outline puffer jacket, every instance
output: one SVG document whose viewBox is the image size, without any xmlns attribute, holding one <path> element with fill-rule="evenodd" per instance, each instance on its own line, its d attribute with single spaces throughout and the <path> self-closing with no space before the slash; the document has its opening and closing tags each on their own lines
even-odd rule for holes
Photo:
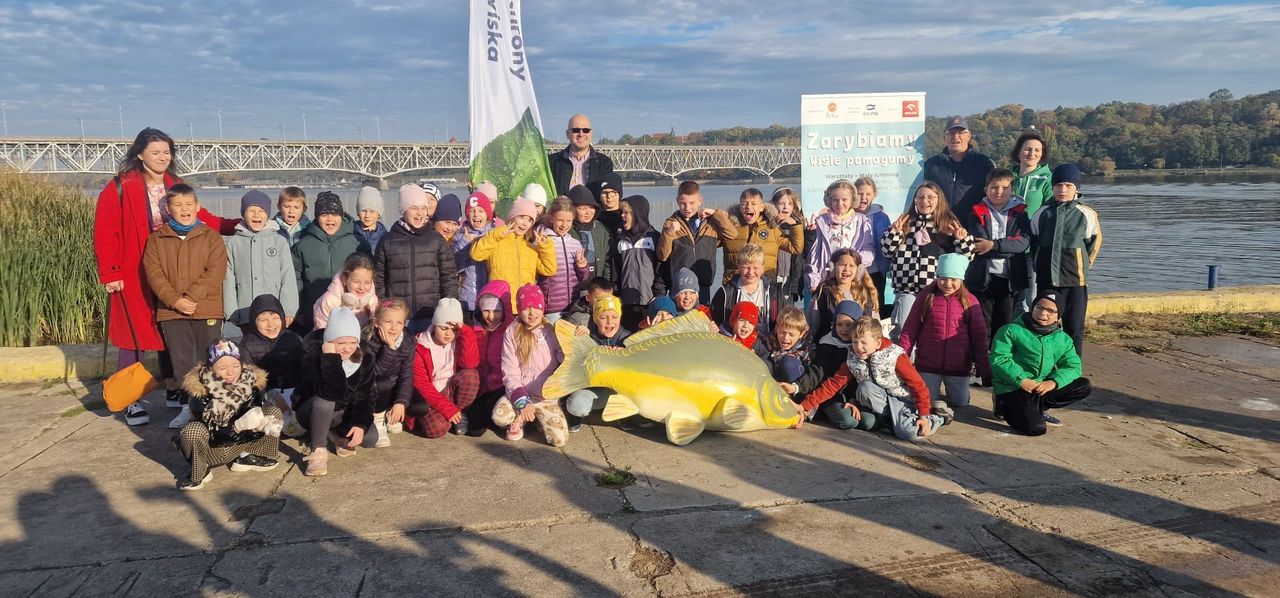
<svg viewBox="0 0 1280 598">
<path fill-rule="evenodd" d="M 435 370 L 430 349 L 422 344 L 422 340 L 407 339 L 413 345 L 412 369 L 413 389 L 427 402 L 431 409 L 438 412 L 446 419 L 451 418 L 461 410 L 434 385 Z M 475 331 L 468 327 L 458 329 L 458 334 L 452 343 L 454 354 L 454 375 L 463 370 L 469 369 L 476 370 L 481 360 Z M 430 330 L 420 334 L 430 335 Z M 424 342 L 435 342 L 429 338 Z"/>
<path fill-rule="evenodd" d="M 429 225 L 414 230 L 402 220 L 395 223 L 381 241 L 374 257 L 374 272 L 375 286 L 383 298 L 396 298 L 404 300 L 409 308 L 409 320 L 416 322 L 430 321 L 439 300 L 446 297 L 456 297 L 458 292 L 456 265 L 451 245 Z"/>
<path fill-rule="evenodd" d="M 1029 280 L 1026 253 L 1030 245 L 1029 222 L 1025 205 L 1015 196 L 1003 210 L 1004 236 L 1000 239 L 995 240 L 996 248 L 985 254 L 976 254 L 968 267 L 965 278 L 965 287 L 974 292 L 983 292 L 989 287 L 991 278 L 990 268 L 992 259 L 1003 259 L 1005 264 L 1002 277 L 1009 281 L 1010 289 L 1015 291 L 1028 288 Z M 992 240 L 998 216 L 996 208 L 985 198 L 971 208 L 968 220 L 968 228 L 971 235 L 978 239 Z"/>
<path fill-rule="evenodd" d="M 323 330 L 314 330 L 303 339 L 302 378 L 293 396 L 293 405 L 295 412 L 313 398 L 318 397 L 334 402 L 336 410 L 343 411 L 343 420 L 335 432 L 340 436 L 344 436 L 355 426 L 367 431 L 373 422 L 376 389 L 374 379 L 374 360 L 367 356 L 367 344 L 363 342 L 353 357 L 360 359 L 360 366 L 349 378 L 343 370 L 341 357 L 336 354 L 323 354 Z"/>
<path fill-rule="evenodd" d="M 504 334 L 514 319 L 514 315 L 508 310 L 503 310 L 503 320 L 494 330 L 487 330 L 483 324 L 483 317 L 476 313 L 476 325 L 472 327 L 480 353 L 479 371 L 481 383 L 481 392 L 489 392 L 503 389 L 502 364 L 502 355 Z M 477 296 L 492 295 L 499 298 L 503 304 L 510 304 L 510 289 L 505 281 L 495 280 L 486 284 Z"/>
<path fill-rule="evenodd" d="M 1052 201 L 1052 171 L 1047 164 L 1042 163 L 1026 175 L 1020 174 L 1019 164 L 1014 164 L 1012 168 L 1014 175 L 1013 188 L 1012 192 L 1014 196 L 1022 199 L 1026 206 L 1027 215 L 1034 214 L 1046 201 Z"/>
<path fill-rule="evenodd" d="M 696 276 L 700 287 L 713 287 L 716 249 L 723 243 L 736 237 L 738 229 L 729 219 L 728 213 L 723 210 L 717 210 L 712 216 L 704 219 L 697 231 L 692 230 L 689 222 L 678 210 L 667 218 L 663 225 L 657 249 L 657 258 L 663 262 L 662 274 L 668 287 L 674 287 L 674 278 L 681 268 L 689 268 Z"/>
<path fill-rule="evenodd" d="M 416 344 L 407 327 L 401 334 L 398 345 L 394 346 L 387 344 L 376 329 L 370 329 L 366 341 L 368 351 L 364 357 L 373 361 L 375 389 L 374 413 L 385 412 L 393 403 L 408 406 L 414 389 L 413 362 Z"/>
<path fill-rule="evenodd" d="M 728 212 L 730 222 L 736 229 L 736 235 L 731 239 L 722 239 L 724 260 L 723 284 L 726 284 L 736 276 L 738 254 L 746 244 L 752 243 L 762 246 L 765 255 L 764 266 L 764 277 L 770 281 L 776 276 L 778 256 L 781 251 L 797 254 L 804 252 L 804 223 L 795 223 L 784 228 L 779 224 L 775 208 L 769 204 L 765 204 L 764 211 L 754 224 L 747 224 L 742 216 L 738 206 L 732 207 Z"/>
<path fill-rule="evenodd" d="M 1025 315 L 1002 327 L 996 334 L 991 347 L 990 360 L 993 373 L 993 392 L 997 395 L 1015 391 L 1025 379 L 1041 381 L 1053 380 L 1060 389 L 1073 382 L 1082 375 L 1081 362 L 1075 350 L 1073 339 L 1058 326 L 1054 331 L 1043 335 L 1038 334 L 1027 327 Z"/>
<path fill-rule="evenodd" d="M 198 222 L 183 240 L 167 223 L 154 231 L 148 239 L 142 255 L 142 264 L 149 285 L 157 298 L 156 322 L 182 319 L 205 320 L 222 320 L 224 305 L 222 294 L 223 280 L 227 267 L 226 247 L 217 231 Z M 184 315 L 172 306 L 184 296 L 197 304 L 193 315 Z"/>
<path fill-rule="evenodd" d="M 528 284 L 535 284 L 538 276 L 551 276 L 557 272 L 557 263 L 555 251 L 552 240 L 546 239 L 540 244 L 535 246 L 523 237 L 510 232 L 507 225 L 496 227 L 485 235 L 475 240 L 471 246 L 470 253 L 471 258 L 479 262 L 485 262 L 488 268 L 490 280 L 504 280 L 511 289 L 518 289 Z M 516 309 L 514 295 L 511 302 L 513 314 Z"/>
<path fill-rule="evenodd" d="M 970 148 L 959 162 L 952 160 L 948 149 L 944 147 L 942 151 L 928 159 L 924 166 L 923 178 L 940 186 L 953 213 L 958 214 L 965 214 L 970 206 L 981 200 L 985 193 L 986 176 L 994 167 L 994 163 L 989 157 Z"/>
<path fill-rule="evenodd" d="M 224 313 L 227 320 L 240 325 L 253 323 L 249 313 L 250 305 L 256 297 L 266 294 L 278 297 L 286 317 L 293 317 L 297 312 L 299 304 L 297 279 L 293 269 L 292 257 L 288 241 L 278 233 L 278 223 L 269 220 L 261 231 L 254 233 L 243 223 L 236 226 L 235 234 L 224 239 L 228 256 L 228 267 L 223 283 Z"/>
<path fill-rule="evenodd" d="M 666 286 L 661 277 L 657 276 L 658 264 L 656 250 L 659 235 L 649 224 L 649 202 L 643 195 L 633 195 L 622 200 L 631 206 L 635 223 L 631 230 L 618 230 L 612 253 L 613 271 L 616 276 L 617 293 L 624 306 L 646 305 L 656 296 L 666 294 Z"/>
<path fill-rule="evenodd" d="M 358 252 L 373 255 L 366 242 L 354 233 L 353 219 L 344 214 L 342 222 L 335 234 L 330 236 L 314 221 L 301 233 L 301 237 L 291 248 L 294 270 L 297 281 L 299 300 L 295 321 L 311 322 L 313 305 L 325 292 L 335 275 L 341 271 L 345 261 L 351 254 Z"/>
<path fill-rule="evenodd" d="M 458 298 L 466 311 L 474 311 L 478 289 L 484 286 L 489 281 L 489 272 L 486 264 L 472 259 L 470 253 L 470 249 L 475 240 L 483 236 L 502 224 L 501 219 L 492 219 L 481 229 L 473 229 L 465 220 L 452 239 L 452 244 L 459 281 Z"/>
<path fill-rule="evenodd" d="M 550 228 L 544 228 L 543 232 L 551 242 L 556 255 L 557 263 L 556 272 L 549 276 L 540 277 L 538 284 L 544 293 L 546 304 L 546 313 L 558 313 L 568 308 L 577 297 L 581 286 L 587 281 L 589 274 L 589 266 L 577 267 L 576 262 L 578 253 L 584 252 L 584 248 L 571 231 L 562 237 Z"/>
<path fill-rule="evenodd" d="M 988 358 L 988 329 L 978 299 L 963 289 L 949 297 L 945 296 L 933 286 L 920 292 L 903 327 L 898 343 L 909 356 L 915 348 L 915 366 L 921 372 L 946 376 L 968 376 L 972 366 L 976 365 L 979 375 L 988 382 L 992 377 Z M 965 294 L 970 307 L 964 309 L 960 293 Z"/>
<path fill-rule="evenodd" d="M 838 227 L 835 223 L 833 215 L 829 213 L 819 216 L 816 220 L 816 232 L 813 245 L 809 249 L 808 278 L 809 290 L 815 290 L 827 276 L 830 266 L 831 255 L 836 251 L 842 249 L 851 249 L 858 253 L 862 265 L 870 270 L 875 260 L 873 245 L 874 234 L 870 220 L 866 215 L 854 212 L 851 220 L 844 225 L 851 228 L 851 237 L 843 242 L 837 242 L 834 237 Z"/>
<path fill-rule="evenodd" d="M 243 357 L 268 372 L 268 388 L 281 389 L 293 389 L 299 384 L 302 355 L 302 339 L 293 331 L 284 327 L 276 338 L 270 339 L 260 334 L 255 328 L 244 335 L 240 343 Z M 249 321 L 254 322 L 259 314 L 266 312 L 274 312 L 280 316 L 283 324 L 284 313 L 280 303 L 274 296 L 264 294 L 255 298 L 249 309 Z"/>
</svg>

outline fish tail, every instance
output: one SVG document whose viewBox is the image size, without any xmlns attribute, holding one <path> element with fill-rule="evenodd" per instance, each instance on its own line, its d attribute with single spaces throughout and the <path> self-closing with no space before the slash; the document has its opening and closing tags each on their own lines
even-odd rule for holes
<svg viewBox="0 0 1280 598">
<path fill-rule="evenodd" d="M 555 331 L 558 342 L 564 355 L 564 360 L 552 375 L 546 381 L 543 386 L 544 397 L 559 398 L 590 386 L 590 374 L 586 366 L 587 359 L 598 347 L 588 336 L 577 336 L 573 325 L 563 319 L 556 322 Z"/>
</svg>

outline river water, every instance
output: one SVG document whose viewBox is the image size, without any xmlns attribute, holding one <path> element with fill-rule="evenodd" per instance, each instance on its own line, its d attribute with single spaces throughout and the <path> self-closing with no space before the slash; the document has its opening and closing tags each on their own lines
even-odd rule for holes
<svg viewBox="0 0 1280 598">
<path fill-rule="evenodd" d="M 1083 186 L 1084 200 L 1098 211 L 1105 240 L 1090 281 L 1091 292 L 1205 289 L 1208 264 L 1220 265 L 1219 286 L 1280 284 L 1280 241 L 1271 229 L 1280 224 L 1280 182 L 1172 182 L 1088 183 Z M 658 221 L 675 210 L 675 187 L 632 186 L 626 192 L 644 194 L 652 203 L 652 219 Z M 237 215 L 242 189 L 200 189 L 201 200 L 210 210 L 222 215 Z M 733 205 L 746 185 L 707 184 L 702 187 L 707 206 L 726 207 Z M 334 189 L 352 211 L 358 189 Z M 398 203 L 397 190 L 383 192 L 387 212 L 394 212 Z M 321 189 L 306 189 L 311 201 Z M 463 188 L 444 189 L 465 197 Z M 264 189 L 274 199 L 279 189 Z M 773 187 L 761 187 L 767 198 Z"/>
</svg>

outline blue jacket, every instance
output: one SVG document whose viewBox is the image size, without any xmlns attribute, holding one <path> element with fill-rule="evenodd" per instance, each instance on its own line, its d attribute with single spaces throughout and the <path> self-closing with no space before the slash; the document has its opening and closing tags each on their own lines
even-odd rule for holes
<svg viewBox="0 0 1280 598">
<path fill-rule="evenodd" d="M 365 230 L 357 219 L 354 223 L 354 231 L 357 236 L 365 240 L 371 251 L 375 252 L 379 241 L 387 232 L 387 229 L 381 221 L 376 222 L 375 228 L 371 231 Z"/>
</svg>

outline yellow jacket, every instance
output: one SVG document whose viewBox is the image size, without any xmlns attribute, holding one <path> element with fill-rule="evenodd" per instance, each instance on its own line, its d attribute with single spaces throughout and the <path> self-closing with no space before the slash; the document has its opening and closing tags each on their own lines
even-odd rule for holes
<svg viewBox="0 0 1280 598">
<path fill-rule="evenodd" d="M 508 227 L 504 225 L 495 228 L 475 241 L 470 248 L 471 259 L 487 264 L 489 280 L 502 280 L 508 283 L 511 289 L 512 311 L 516 312 L 516 296 L 520 288 L 527 284 L 536 284 L 537 276 L 551 276 L 557 272 L 557 260 L 553 244 L 550 239 L 544 238 L 540 244 L 534 245 L 522 237 L 509 232 Z"/>
</svg>

